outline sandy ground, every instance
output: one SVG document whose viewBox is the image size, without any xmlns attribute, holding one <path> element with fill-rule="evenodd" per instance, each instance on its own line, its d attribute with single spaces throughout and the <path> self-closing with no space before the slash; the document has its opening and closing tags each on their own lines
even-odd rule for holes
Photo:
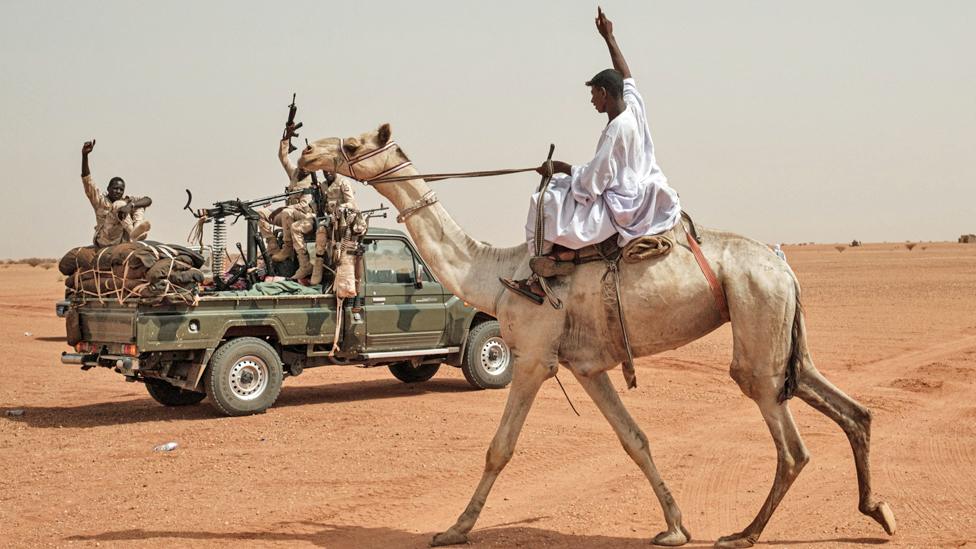
<svg viewBox="0 0 976 549">
<path fill-rule="evenodd" d="M 0 266 L 0 344 L 4 358 L 0 367 L 0 546 L 217 546 L 424 547 L 433 533 L 451 525 L 466 503 L 481 473 L 485 451 L 503 408 L 507 391 L 471 391 L 458 371 L 447 367 L 427 384 L 409 386 L 396 381 L 385 369 L 321 368 L 287 381 L 277 405 L 263 416 L 221 418 L 206 404 L 176 410 L 159 406 L 137 385 L 103 368 L 86 372 L 59 363 L 65 329 L 52 310 L 61 293 L 56 269 Z M 831 245 L 786 248 L 803 288 L 811 350 L 821 372 L 874 411 L 872 459 L 876 494 L 892 503 L 900 531 L 889 539 L 877 524 L 857 512 L 854 469 L 847 440 L 834 424 L 798 400 L 790 403 L 813 458 L 771 521 L 761 541 L 768 546 L 843 547 L 886 545 L 890 547 L 976 547 L 976 259 L 976 245 L 922 244 L 910 253 L 902 244 L 875 244 L 838 253 Z M 470 541 L 474 547 L 649 547 L 649 539 L 663 527 L 663 517 L 649 486 L 571 375 L 561 376 L 582 417 L 574 416 L 554 381 L 544 386 L 526 425 L 515 458 L 500 477 Z M 727 375 L 731 340 L 729 326 L 680 350 L 638 362 L 639 389 L 625 393 L 619 369 L 612 376 L 627 406 L 649 436 L 657 464 L 673 492 L 695 539 L 688 547 L 708 547 L 717 537 L 740 530 L 752 519 L 766 495 L 774 470 L 774 447 L 757 410 Z M 177 440 L 181 448 L 169 454 L 152 453 L 155 444 Z M 25 409 L 23 417 L 5 416 L 10 408 Z"/>
</svg>

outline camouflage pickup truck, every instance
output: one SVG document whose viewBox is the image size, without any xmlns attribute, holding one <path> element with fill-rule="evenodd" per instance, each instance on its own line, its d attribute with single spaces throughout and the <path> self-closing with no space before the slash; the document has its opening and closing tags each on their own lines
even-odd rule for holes
<svg viewBox="0 0 976 549">
<path fill-rule="evenodd" d="M 428 381 L 443 364 L 459 367 L 470 384 L 478 388 L 504 388 L 511 380 L 511 352 L 500 336 L 498 321 L 449 293 L 433 278 L 404 232 L 371 228 L 364 241 L 364 296 L 337 312 L 334 295 L 231 296 L 205 292 L 195 306 L 170 304 L 153 306 L 93 300 L 77 300 L 67 304 L 79 322 L 82 339 L 71 353 L 63 353 L 61 362 L 87 369 L 98 366 L 114 369 L 129 381 L 144 383 L 150 396 L 165 406 L 195 405 L 207 397 L 219 412 L 229 415 L 244 415 L 262 412 L 273 405 L 281 389 L 283 377 L 300 375 L 306 367 L 352 365 L 367 367 L 386 366 L 398 380 L 409 383 Z M 332 350 L 338 313 L 342 315 L 339 345 Z"/>
</svg>

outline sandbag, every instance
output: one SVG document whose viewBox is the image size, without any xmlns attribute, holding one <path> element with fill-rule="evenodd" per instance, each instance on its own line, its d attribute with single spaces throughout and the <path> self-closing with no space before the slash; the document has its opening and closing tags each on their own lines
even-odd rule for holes
<svg viewBox="0 0 976 549">
<path fill-rule="evenodd" d="M 187 247 L 176 244 L 166 244 L 153 241 L 144 241 L 139 244 L 152 246 L 161 253 L 160 258 L 170 256 L 186 256 L 186 260 L 181 258 L 182 261 L 189 263 L 195 268 L 201 268 L 205 261 L 203 256 L 199 253 Z"/>
<path fill-rule="evenodd" d="M 141 241 L 100 248 L 89 246 L 74 248 L 64 255 L 59 263 L 59 269 L 65 276 L 66 297 L 76 296 L 115 299 L 149 298 L 154 301 L 175 300 L 186 302 L 196 299 L 199 284 L 204 281 L 204 273 L 194 266 L 202 266 L 204 262 L 202 255 L 182 246 Z"/>
<path fill-rule="evenodd" d="M 172 283 L 182 287 L 189 287 L 203 282 L 204 276 L 203 272 L 198 269 L 192 268 L 183 271 L 171 273 L 168 280 Z"/>
<path fill-rule="evenodd" d="M 192 268 L 190 264 L 174 259 L 161 259 L 154 264 L 146 273 L 146 280 L 152 284 L 159 281 L 168 279 L 171 274 L 175 272 L 185 271 Z"/>
<path fill-rule="evenodd" d="M 124 293 L 123 297 L 128 297 L 131 292 L 146 284 L 144 280 L 127 280 L 123 282 L 122 280 L 111 276 L 94 279 L 83 280 L 73 288 L 90 296 L 113 297 L 117 297 L 120 290 Z"/>
<path fill-rule="evenodd" d="M 140 264 L 136 266 L 131 264 L 129 265 L 114 265 L 112 268 L 113 275 L 119 278 L 130 279 L 145 279 L 148 269 L 144 267 Z"/>
<path fill-rule="evenodd" d="M 58 268 L 61 273 L 66 276 L 70 276 L 76 272 L 79 268 L 79 253 L 85 260 L 85 264 L 90 264 L 91 257 L 94 257 L 95 246 L 86 246 L 84 247 L 77 247 L 70 250 L 59 260 Z"/>
<path fill-rule="evenodd" d="M 69 251 L 60 259 L 58 267 L 60 272 L 65 276 L 69 276 L 80 270 L 84 271 L 90 269 L 98 249 L 93 246 L 75 247 Z"/>
</svg>

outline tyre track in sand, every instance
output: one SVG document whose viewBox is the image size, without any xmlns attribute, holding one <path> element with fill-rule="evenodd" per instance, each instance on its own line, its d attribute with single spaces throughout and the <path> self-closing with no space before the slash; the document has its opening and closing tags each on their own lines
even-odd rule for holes
<svg viewBox="0 0 976 549">
<path fill-rule="evenodd" d="M 942 510 L 948 499 L 971 516 L 976 515 L 976 504 L 965 496 L 976 490 L 976 452 L 973 448 L 973 433 L 965 431 L 962 426 L 971 422 L 962 403 L 969 402 L 969 393 L 964 384 L 944 383 L 943 376 L 934 376 L 930 364 L 961 356 L 970 357 L 976 345 L 976 336 L 968 335 L 891 358 L 875 361 L 866 366 L 890 380 L 887 384 L 912 403 L 909 412 L 914 421 L 911 429 L 894 428 L 885 432 L 886 443 L 916 456 L 920 451 L 923 459 L 886 460 L 878 465 L 892 487 L 894 496 L 910 513 L 898 517 L 902 527 L 944 533 L 947 518 Z"/>
</svg>

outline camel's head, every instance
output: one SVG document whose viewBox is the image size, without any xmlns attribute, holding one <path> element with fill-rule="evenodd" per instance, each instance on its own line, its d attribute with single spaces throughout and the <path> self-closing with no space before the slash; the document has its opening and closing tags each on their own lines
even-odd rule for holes
<svg viewBox="0 0 976 549">
<path fill-rule="evenodd" d="M 405 155 L 391 139 L 391 129 L 389 124 L 383 124 L 377 129 L 357 136 L 345 138 L 326 138 L 310 143 L 304 150 L 299 160 L 299 168 L 309 172 L 320 170 L 339 173 L 361 181 L 371 180 L 390 173 L 409 162 Z"/>
</svg>

